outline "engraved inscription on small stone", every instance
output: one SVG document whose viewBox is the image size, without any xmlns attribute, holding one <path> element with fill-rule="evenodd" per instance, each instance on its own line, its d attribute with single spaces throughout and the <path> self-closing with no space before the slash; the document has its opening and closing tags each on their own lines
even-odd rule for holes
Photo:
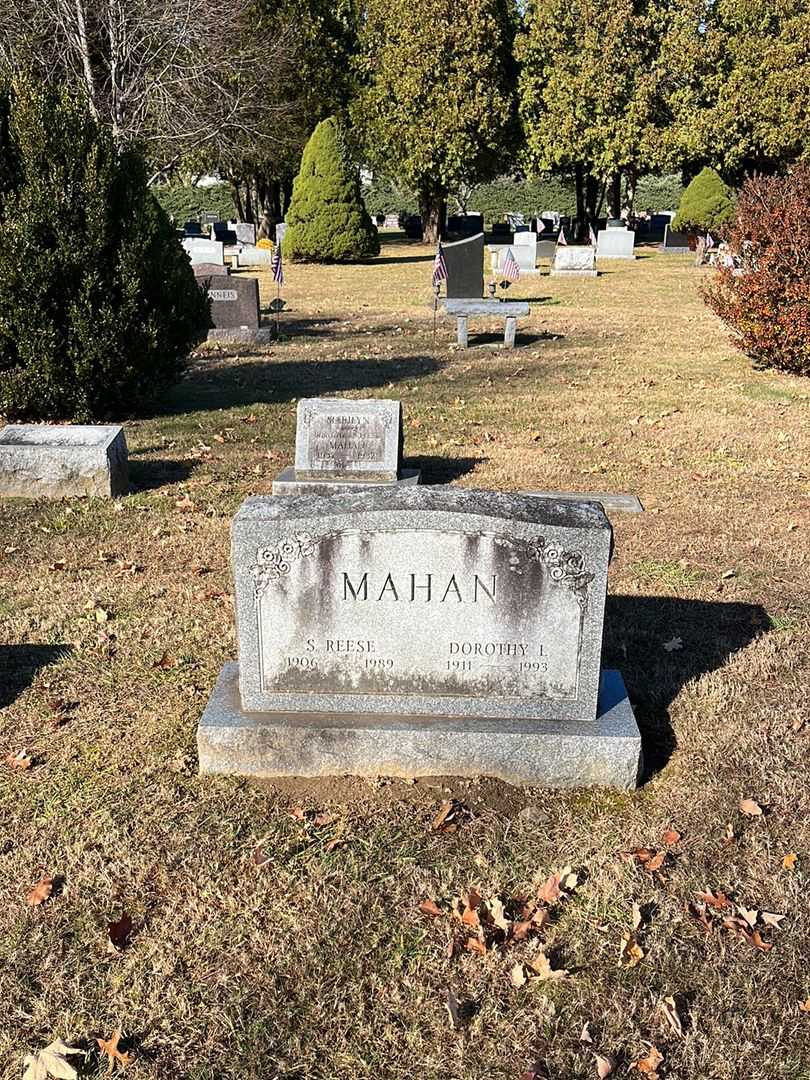
<svg viewBox="0 0 810 1080">
<path fill-rule="evenodd" d="M 209 289 L 208 292 L 209 297 L 214 301 L 237 301 L 238 295 L 236 290 L 228 289 Z"/>
<path fill-rule="evenodd" d="M 325 474 L 336 476 L 394 480 L 398 477 L 401 433 L 401 407 L 399 402 L 386 400 L 303 399 L 298 406 L 296 441 L 296 472 L 299 477 L 316 478 Z"/>
</svg>

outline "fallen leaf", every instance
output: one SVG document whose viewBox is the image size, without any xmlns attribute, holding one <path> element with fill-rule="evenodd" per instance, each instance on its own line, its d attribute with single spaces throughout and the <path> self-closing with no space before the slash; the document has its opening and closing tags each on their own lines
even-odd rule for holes
<svg viewBox="0 0 810 1080">
<path fill-rule="evenodd" d="M 26 1055 L 23 1063 L 26 1068 L 22 1080 L 46 1080 L 49 1076 L 61 1080 L 75 1080 L 77 1073 L 76 1069 L 66 1060 L 69 1055 L 79 1055 L 83 1053 L 80 1049 L 67 1046 L 62 1040 L 57 1039 L 42 1050 L 30 1055 Z"/>
<path fill-rule="evenodd" d="M 747 798 L 740 801 L 739 808 L 740 812 L 750 817 L 755 817 L 762 816 L 763 812 L 762 808 L 754 799 Z"/>
<path fill-rule="evenodd" d="M 442 916 L 444 913 L 434 901 L 430 900 L 426 900 L 419 903 L 418 910 L 422 913 L 431 916 Z"/>
<path fill-rule="evenodd" d="M 57 560 L 49 565 L 48 569 L 53 572 L 58 571 L 62 571 L 66 569 L 66 564 L 65 560 Z"/>
<path fill-rule="evenodd" d="M 597 1073 L 597 1076 L 602 1080 L 612 1074 L 614 1070 L 615 1063 L 612 1058 L 596 1053 L 594 1055 Z"/>
<path fill-rule="evenodd" d="M 719 890 L 715 895 L 709 891 L 702 892 L 695 892 L 695 897 L 699 900 L 719 910 L 727 909 L 730 905 L 730 902 L 727 896 Z"/>
<path fill-rule="evenodd" d="M 120 919 L 108 925 L 108 933 L 111 945 L 114 949 L 123 950 L 127 944 L 132 930 L 133 925 L 131 917 L 125 912 L 123 912 Z"/>
<path fill-rule="evenodd" d="M 526 984 L 527 980 L 523 964 L 519 962 L 514 965 L 510 972 L 510 981 L 515 988 L 521 988 Z"/>
<path fill-rule="evenodd" d="M 33 763 L 32 758 L 27 754 L 27 749 L 23 748 L 14 754 L 9 753 L 5 758 L 6 764 L 13 768 L 24 770 L 29 769 Z"/>
<path fill-rule="evenodd" d="M 810 998 L 808 998 L 803 1002 L 799 1002 L 799 1011 L 806 1014 L 810 1014 Z"/>
<path fill-rule="evenodd" d="M 798 856 L 796 852 L 790 852 L 783 857 L 782 864 L 784 869 L 789 870 L 794 870 L 797 864 Z"/>
<path fill-rule="evenodd" d="M 175 508 L 184 512 L 193 512 L 196 508 L 196 504 L 187 494 L 175 501 Z"/>
<path fill-rule="evenodd" d="M 562 980 L 568 976 L 568 971 L 565 969 L 552 969 L 550 960 L 543 950 L 540 950 L 536 957 L 530 960 L 527 965 L 540 979 L 554 981 Z"/>
<path fill-rule="evenodd" d="M 153 662 L 152 667 L 154 669 L 162 669 L 167 670 L 176 667 L 178 663 L 177 659 L 169 654 L 165 650 L 159 660 Z"/>
<path fill-rule="evenodd" d="M 676 636 L 666 642 L 663 643 L 663 647 L 667 652 L 671 652 L 681 650 L 683 646 L 683 642 L 682 638 Z"/>
<path fill-rule="evenodd" d="M 558 901 L 561 895 L 560 882 L 560 878 L 558 874 L 552 874 L 538 890 L 538 897 L 546 903 L 552 904 Z"/>
<path fill-rule="evenodd" d="M 753 930 L 755 926 L 760 912 L 756 909 L 748 909 L 741 905 L 736 905 L 736 909 L 738 914 L 748 925 Z"/>
<path fill-rule="evenodd" d="M 494 897 L 488 904 L 489 913 L 492 921 L 496 927 L 502 930 L 505 934 L 509 934 L 512 924 L 506 917 L 504 906 L 498 897 Z"/>
<path fill-rule="evenodd" d="M 640 1072 L 650 1078 L 650 1080 L 657 1080 L 658 1074 L 657 1069 L 664 1059 L 662 1055 L 655 1046 L 651 1046 L 648 1055 L 634 1063 L 634 1067 Z"/>
<path fill-rule="evenodd" d="M 54 877 L 46 875 L 42 877 L 38 883 L 28 893 L 26 899 L 28 904 L 33 907 L 41 905 L 52 895 L 54 883 Z"/>
<path fill-rule="evenodd" d="M 448 989 L 445 992 L 445 1004 L 449 1014 L 452 1027 L 455 1029 L 459 1027 L 461 1018 L 460 1009 L 460 1003 L 452 990 Z"/>
<path fill-rule="evenodd" d="M 479 938 L 475 937 L 470 937 L 464 943 L 464 947 L 469 951 L 474 952 L 480 955 L 486 955 L 486 943 Z"/>
<path fill-rule="evenodd" d="M 674 1033 L 679 1037 L 683 1036 L 683 1028 L 681 1019 L 679 1015 L 675 1001 L 672 996 L 668 996 L 661 999 L 659 1003 L 658 1008 L 664 1018 Z"/>
<path fill-rule="evenodd" d="M 682 838 L 681 834 L 676 829 L 667 829 L 662 836 L 662 842 L 669 846 L 679 843 Z"/>
<path fill-rule="evenodd" d="M 116 1029 L 107 1041 L 98 1037 L 96 1040 L 100 1050 L 108 1059 L 109 1068 L 112 1069 L 117 1061 L 121 1068 L 126 1068 L 132 1062 L 132 1055 L 119 1051 L 118 1044 L 121 1037 L 121 1033 L 120 1029 Z"/>
<path fill-rule="evenodd" d="M 768 926 L 779 929 L 782 921 L 786 918 L 786 915 L 767 911 L 762 911 L 760 914 L 763 923 Z"/>
<path fill-rule="evenodd" d="M 94 610 L 94 616 L 97 623 L 103 624 L 109 621 L 110 615 L 108 611 L 100 607 L 96 607 Z"/>
<path fill-rule="evenodd" d="M 619 965 L 624 967 L 629 970 L 638 965 L 645 955 L 637 941 L 633 932 L 629 931 L 625 931 L 622 935 L 620 944 Z"/>
<path fill-rule="evenodd" d="M 590 1030 L 590 1022 L 586 1022 L 579 1037 L 579 1041 L 588 1044 L 593 1044 L 593 1039 Z"/>
</svg>

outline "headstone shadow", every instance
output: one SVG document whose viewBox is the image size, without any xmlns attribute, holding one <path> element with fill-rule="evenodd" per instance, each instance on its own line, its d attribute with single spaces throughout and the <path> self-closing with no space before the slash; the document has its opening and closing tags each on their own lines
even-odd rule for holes
<svg viewBox="0 0 810 1080">
<path fill-rule="evenodd" d="M 0 708 L 4 708 L 12 704 L 16 699 L 33 681 L 39 670 L 68 656 L 72 651 L 72 647 L 66 644 L 52 645 L 19 644 L 19 645 L 0 645 Z"/>
<path fill-rule="evenodd" d="M 482 457 L 451 457 L 429 456 L 409 456 L 403 463 L 408 468 L 420 469 L 422 473 L 422 484 L 433 485 L 448 484 L 473 471 L 477 465 L 486 463 L 489 459 Z"/>
<path fill-rule="evenodd" d="M 624 677 L 642 735 L 644 759 L 644 781 L 666 765 L 677 744 L 669 715 L 669 707 L 684 685 L 704 674 L 718 669 L 733 655 L 768 630 L 770 623 L 766 612 L 760 605 L 694 600 L 657 596 L 608 595 L 603 646 L 603 668 L 619 668 Z M 678 638 L 683 644 L 668 651 L 664 644 L 675 643 Z"/>
<path fill-rule="evenodd" d="M 192 461 L 183 461 L 168 459 L 147 459 L 141 460 L 131 454 L 129 461 L 129 476 L 131 489 L 135 492 L 151 490 L 165 486 L 178 483 L 188 479 L 195 467 L 196 463 Z M 136 455 L 145 451 L 136 451 Z"/>
<path fill-rule="evenodd" d="M 563 340 L 564 335 L 552 332 L 543 331 L 537 332 L 517 330 L 515 340 L 515 349 L 524 346 L 529 346 L 543 342 Z M 503 330 L 499 331 L 470 333 L 468 340 L 468 348 L 483 346 L 489 347 L 500 346 L 505 348 L 504 343 Z"/>
</svg>

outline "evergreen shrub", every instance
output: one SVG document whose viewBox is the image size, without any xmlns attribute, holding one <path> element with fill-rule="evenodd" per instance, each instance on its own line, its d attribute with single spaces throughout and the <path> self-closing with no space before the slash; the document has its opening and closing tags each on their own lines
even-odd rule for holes
<svg viewBox="0 0 810 1080">
<path fill-rule="evenodd" d="M 63 88 L 44 88 L 20 81 L 0 92 L 8 122 L 0 125 L 0 323 L 0 413 L 10 419 L 90 421 L 129 413 L 178 376 L 187 352 L 210 324 L 209 307 L 167 217 L 147 189 L 144 161 L 136 151 L 117 149 L 109 132 L 93 121 L 82 98 Z"/>
<path fill-rule="evenodd" d="M 361 260 L 379 253 L 379 237 L 362 200 L 357 172 L 348 159 L 336 120 L 330 117 L 317 125 L 304 150 L 300 170 L 294 182 L 291 201 L 286 216 L 287 227 L 283 243 L 284 256 L 292 261 L 337 262 Z"/>
</svg>

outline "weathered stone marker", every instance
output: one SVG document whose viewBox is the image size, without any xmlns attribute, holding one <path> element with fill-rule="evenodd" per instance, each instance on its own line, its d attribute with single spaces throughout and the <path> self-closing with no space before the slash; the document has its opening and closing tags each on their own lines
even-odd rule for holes
<svg viewBox="0 0 810 1080">
<path fill-rule="evenodd" d="M 200 770 L 262 776 L 355 774 L 498 776 L 510 782 L 544 785 L 635 785 L 641 752 L 638 731 L 619 673 L 599 673 L 611 527 L 600 506 L 440 487 L 387 489 L 323 498 L 250 498 L 233 521 L 232 540 L 239 664 L 226 665 L 199 726 Z"/>
<path fill-rule="evenodd" d="M 125 495 L 128 491 L 128 451 L 123 429 L 116 425 L 9 425 L 0 430 L 0 496 L 15 496 L 28 498 L 47 497 L 55 498 L 88 495 L 110 497 Z"/>
<path fill-rule="evenodd" d="M 596 263 L 596 249 L 590 245 L 558 245 L 554 253 L 550 276 L 555 277 L 597 277 Z"/>
<path fill-rule="evenodd" d="M 332 493 L 339 490 L 357 490 L 358 485 L 399 484 L 418 484 L 420 477 L 419 471 L 400 469 L 403 443 L 401 402 L 384 399 L 300 399 L 297 408 L 295 466 L 284 470 L 273 483 L 273 494 Z"/>
</svg>

